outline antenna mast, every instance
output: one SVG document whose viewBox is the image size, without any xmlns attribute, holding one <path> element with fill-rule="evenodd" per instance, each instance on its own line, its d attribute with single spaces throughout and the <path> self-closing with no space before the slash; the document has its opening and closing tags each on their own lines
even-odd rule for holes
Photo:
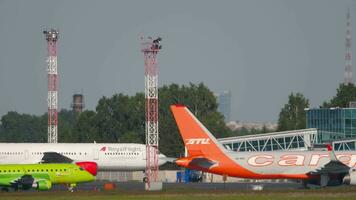
<svg viewBox="0 0 356 200">
<path fill-rule="evenodd" d="M 161 48 L 161 38 L 159 37 L 153 40 L 151 37 L 147 37 L 147 41 L 142 41 L 142 48 L 141 50 L 144 54 L 145 83 L 145 93 L 146 105 L 145 112 L 146 120 L 145 124 L 146 144 L 146 190 L 150 190 L 151 186 L 151 182 L 157 182 L 158 174 L 158 144 L 159 140 L 158 123 L 158 73 L 157 62 L 156 57 Z M 141 40 L 145 39 L 142 36 Z"/>
<path fill-rule="evenodd" d="M 351 42 L 351 17 L 350 8 L 348 8 L 346 15 L 347 22 L 346 23 L 347 27 L 346 25 L 347 31 L 346 29 L 345 47 L 345 71 L 344 84 L 347 85 L 352 83 L 352 61 Z"/>
<path fill-rule="evenodd" d="M 57 42 L 59 33 L 56 29 L 47 30 L 43 31 L 43 33 L 47 42 L 47 48 L 48 52 L 47 63 L 48 69 L 47 67 L 48 77 L 48 100 L 47 98 L 48 104 L 48 143 L 58 143 L 58 137 L 57 133 L 58 129 L 57 124 L 58 126 L 58 91 L 57 93 L 58 87 L 58 83 L 57 60 Z"/>
</svg>

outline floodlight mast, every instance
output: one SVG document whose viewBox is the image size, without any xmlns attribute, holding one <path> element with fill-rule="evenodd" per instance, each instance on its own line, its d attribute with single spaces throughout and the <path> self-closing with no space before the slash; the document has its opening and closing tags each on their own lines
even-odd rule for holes
<svg viewBox="0 0 356 200">
<path fill-rule="evenodd" d="M 57 58 L 57 44 L 59 33 L 56 29 L 47 30 L 43 31 L 43 33 L 47 42 L 47 48 L 48 54 L 47 61 L 48 83 L 48 96 L 47 100 L 48 104 L 48 143 L 58 143 L 58 81 Z"/>
<path fill-rule="evenodd" d="M 158 119 L 158 67 L 156 57 L 161 48 L 161 38 L 159 37 L 153 40 L 150 36 L 145 42 L 143 37 L 141 37 L 142 43 L 142 48 L 141 50 L 144 54 L 145 83 L 145 97 L 146 101 L 145 108 L 145 118 L 146 150 L 146 189 L 150 191 L 151 182 L 157 182 L 158 178 L 158 159 L 159 154 L 158 147 L 159 142 Z"/>
</svg>

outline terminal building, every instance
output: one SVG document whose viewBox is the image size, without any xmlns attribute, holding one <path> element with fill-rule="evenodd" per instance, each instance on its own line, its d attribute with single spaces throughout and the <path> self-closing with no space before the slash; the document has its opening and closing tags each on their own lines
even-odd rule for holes
<svg viewBox="0 0 356 200">
<path fill-rule="evenodd" d="M 320 108 L 306 109 L 306 123 L 308 128 L 316 128 L 318 131 L 318 139 L 319 143 L 332 143 L 335 150 L 355 150 L 356 142 L 356 109 L 353 105 L 348 108 Z"/>
<path fill-rule="evenodd" d="M 318 128 L 318 137 L 320 140 L 320 142 L 328 142 L 341 139 L 352 138 L 356 137 L 356 108 L 315 108 L 311 109 L 306 109 L 307 128 Z"/>
<path fill-rule="evenodd" d="M 320 108 L 306 109 L 306 123 L 307 129 L 287 131 L 253 135 L 231 137 L 218 139 L 227 149 L 235 151 L 267 151 L 290 150 L 306 150 L 311 149 L 323 143 L 331 143 L 336 151 L 351 150 L 356 150 L 356 107 L 351 107 L 349 108 Z"/>
</svg>

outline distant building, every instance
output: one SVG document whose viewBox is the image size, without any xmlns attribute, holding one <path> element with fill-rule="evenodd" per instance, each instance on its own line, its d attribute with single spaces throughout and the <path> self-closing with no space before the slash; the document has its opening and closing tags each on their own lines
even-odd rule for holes
<svg viewBox="0 0 356 200">
<path fill-rule="evenodd" d="M 227 90 L 222 93 L 221 94 L 217 93 L 214 94 L 217 99 L 218 105 L 218 111 L 223 114 L 224 118 L 225 118 L 225 122 L 229 122 L 231 119 L 231 91 Z"/>
<path fill-rule="evenodd" d="M 318 132 L 318 138 L 319 142 L 327 142 L 335 140 L 343 139 L 348 138 L 356 138 L 356 108 L 336 108 L 320 108 L 306 109 L 306 118 L 307 128 L 317 128 Z"/>
<path fill-rule="evenodd" d="M 73 97 L 73 101 L 71 106 L 74 112 L 79 113 L 81 113 L 83 111 L 84 107 L 84 98 L 83 94 L 74 94 Z"/>
</svg>

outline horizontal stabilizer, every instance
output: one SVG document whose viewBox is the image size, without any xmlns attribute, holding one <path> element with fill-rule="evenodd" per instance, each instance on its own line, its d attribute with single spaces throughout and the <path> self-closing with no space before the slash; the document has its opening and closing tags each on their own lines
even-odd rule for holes
<svg viewBox="0 0 356 200">
<path fill-rule="evenodd" d="M 217 165 L 218 163 L 207 158 L 201 157 L 184 157 L 176 160 L 175 162 L 177 165 L 189 168 L 193 168 L 201 170 L 208 169 L 209 169 Z"/>
<path fill-rule="evenodd" d="M 191 166 L 196 167 L 200 167 L 206 169 L 208 169 L 217 164 L 217 163 L 206 158 L 195 158 L 188 164 Z"/>
</svg>

